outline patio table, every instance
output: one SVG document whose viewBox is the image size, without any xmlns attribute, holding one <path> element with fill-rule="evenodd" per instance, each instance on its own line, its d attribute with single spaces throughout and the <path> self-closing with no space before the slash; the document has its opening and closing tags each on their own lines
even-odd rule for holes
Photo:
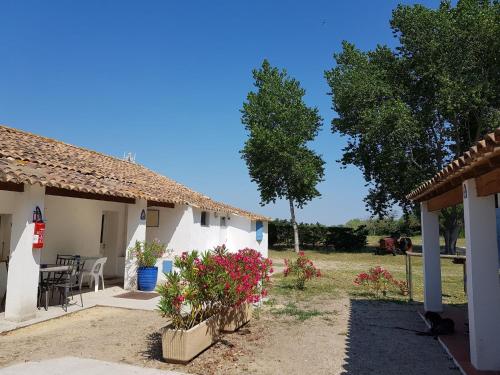
<svg viewBox="0 0 500 375">
<path fill-rule="evenodd" d="M 48 293 L 50 285 L 49 286 L 50 275 L 51 273 L 55 274 L 67 271 L 69 270 L 70 266 L 66 265 L 50 264 L 40 264 L 40 281 L 39 285 L 40 287 L 38 304 L 38 308 L 40 308 L 40 301 L 42 292 L 45 292 L 45 303 L 44 307 L 47 312 L 48 309 Z"/>
<path fill-rule="evenodd" d="M 41 264 L 40 267 L 40 273 L 59 272 L 67 271 L 69 268 L 69 266 L 68 265 L 48 264 Z"/>
</svg>

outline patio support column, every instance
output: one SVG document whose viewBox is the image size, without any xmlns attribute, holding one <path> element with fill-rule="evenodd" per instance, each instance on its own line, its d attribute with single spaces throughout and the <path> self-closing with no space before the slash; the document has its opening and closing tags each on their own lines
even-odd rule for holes
<svg viewBox="0 0 500 375">
<path fill-rule="evenodd" d="M 6 299 L 5 314 L 5 319 L 18 322 L 35 318 L 37 310 L 37 299 L 40 261 L 41 253 L 45 249 L 33 249 L 32 245 L 34 230 L 34 223 L 32 222 L 33 212 L 37 205 L 44 213 L 44 208 L 45 188 L 38 185 L 25 185 L 25 188 L 17 200 L 16 205 L 12 217 L 11 240 L 11 250 L 9 264 Z"/>
<path fill-rule="evenodd" d="M 137 199 L 135 204 L 127 204 L 126 235 L 126 248 L 125 263 L 124 286 L 125 289 L 137 289 L 137 274 L 136 276 L 137 269 L 135 261 L 136 261 L 135 257 L 131 257 L 128 250 L 135 245 L 136 241 L 146 241 L 146 221 L 145 217 L 147 209 L 147 201 L 143 199 Z"/>
<path fill-rule="evenodd" d="M 438 312 L 442 311 L 441 269 L 440 258 L 439 227 L 439 215 L 437 211 L 430 212 L 427 208 L 427 202 L 421 202 L 421 209 L 422 248 L 423 256 L 424 288 L 424 305 L 425 311 L 429 311 Z"/>
<path fill-rule="evenodd" d="M 496 236 L 496 217 L 494 196 L 478 197 L 476 191 L 476 179 L 469 179 L 463 183 L 465 231 L 466 239 L 466 259 L 469 329 L 471 362 L 479 370 L 500 370 L 500 354 L 499 349 L 500 341 L 500 300 L 499 263 Z"/>
</svg>

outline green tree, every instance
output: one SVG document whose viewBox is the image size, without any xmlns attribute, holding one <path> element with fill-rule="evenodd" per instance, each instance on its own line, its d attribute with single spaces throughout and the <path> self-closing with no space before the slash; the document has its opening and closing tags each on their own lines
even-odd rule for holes
<svg viewBox="0 0 500 375">
<path fill-rule="evenodd" d="M 321 195 L 315 186 L 324 178 L 324 160 L 307 146 L 315 138 L 322 124 L 317 108 L 309 108 L 303 101 L 305 91 L 298 81 L 288 75 L 286 71 L 271 66 L 265 59 L 260 69 L 253 70 L 254 85 L 257 91 L 249 93 L 242 109 L 242 121 L 249 136 L 241 153 L 248 167 L 251 180 L 257 183 L 261 198 L 262 205 L 284 198 L 289 202 L 291 221 L 293 226 L 295 251 L 299 251 L 299 237 L 294 207 L 302 208 L 307 202 Z"/>
<path fill-rule="evenodd" d="M 399 5 L 393 12 L 390 25 L 400 45 L 394 50 L 386 46 L 378 46 L 373 50 L 364 53 L 350 43 L 344 41 L 342 51 L 334 55 L 336 66 L 324 74 L 331 89 L 333 108 L 339 116 L 332 121 L 332 130 L 348 137 L 341 161 L 345 165 L 352 164 L 360 168 L 371 187 L 365 201 L 372 213 L 382 218 L 394 204 L 400 205 L 405 213 L 415 209 L 405 196 L 420 183 L 430 178 L 452 160 L 459 156 L 485 134 L 500 125 L 500 6 L 497 1 L 477 0 L 459 0 L 454 8 L 449 1 L 442 1 L 437 9 L 430 9 L 420 5 Z M 461 220 L 461 207 L 453 207 L 442 211 L 444 231 L 447 252 L 453 252 Z"/>
</svg>

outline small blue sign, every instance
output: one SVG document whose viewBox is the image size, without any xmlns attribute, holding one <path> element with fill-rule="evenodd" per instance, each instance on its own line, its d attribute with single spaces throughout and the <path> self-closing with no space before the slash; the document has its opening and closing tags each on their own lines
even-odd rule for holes
<svg viewBox="0 0 500 375">
<path fill-rule="evenodd" d="M 163 260 L 162 265 L 162 272 L 167 274 L 172 272 L 173 261 L 171 260 Z"/>
<path fill-rule="evenodd" d="M 260 241 L 259 242 L 263 240 L 263 222 L 259 220 L 257 221 L 256 222 L 256 241 Z"/>
</svg>

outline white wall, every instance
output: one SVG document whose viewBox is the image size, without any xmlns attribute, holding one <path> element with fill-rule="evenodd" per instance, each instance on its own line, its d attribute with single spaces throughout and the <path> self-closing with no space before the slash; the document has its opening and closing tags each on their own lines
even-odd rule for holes
<svg viewBox="0 0 500 375">
<path fill-rule="evenodd" d="M 159 208 L 160 213 L 159 224 L 159 228 L 151 227 L 147 227 L 147 242 L 156 239 L 166 244 L 168 249 L 174 250 L 174 255 L 180 255 L 182 252 L 194 250 L 203 251 L 212 248 L 218 244 L 219 236 L 219 225 L 213 225 L 216 220 L 211 212 L 209 216 L 209 226 L 201 226 L 200 220 L 201 210 L 185 205 L 176 205 L 175 208 Z"/>
<path fill-rule="evenodd" d="M 36 313 L 37 290 L 39 274 L 40 250 L 32 248 L 34 225 L 32 220 L 34 208 L 38 206 L 43 211 L 44 207 L 45 189 L 38 185 L 30 186 L 26 184 L 24 193 L 17 193 L 0 191 L 0 213 L 12 213 L 11 249 L 7 282 L 5 319 L 15 321 L 24 321 L 35 317 Z"/>
<path fill-rule="evenodd" d="M 54 263 L 58 254 L 80 255 L 92 257 L 107 256 L 108 260 L 104 268 L 106 275 L 123 275 L 123 270 L 117 269 L 117 256 L 125 256 L 124 230 L 125 204 L 121 203 L 55 196 L 46 196 L 44 220 L 46 221 L 45 247 L 41 250 L 42 258 L 42 263 Z M 117 245 L 118 250 L 117 254 L 105 253 L 100 247 L 101 218 L 104 211 L 117 212 L 118 222 Z"/>
<path fill-rule="evenodd" d="M 14 214 L 15 211 L 17 207 L 18 203 L 22 196 L 22 193 L 18 192 L 5 191 L 1 190 L 0 191 L 0 214 Z"/>
<path fill-rule="evenodd" d="M 217 214 L 217 218 L 213 212 L 208 212 L 209 226 L 202 226 L 200 222 L 201 214 L 202 210 L 190 206 L 178 205 L 174 208 L 153 208 L 159 210 L 159 227 L 148 227 L 146 237 L 147 241 L 152 241 L 156 239 L 167 245 L 167 248 L 174 250 L 174 254 L 178 255 L 185 251 L 189 251 L 193 250 L 204 251 L 221 244 L 221 231 L 225 231 L 220 225 L 221 214 Z M 230 215 L 226 222 L 226 241 L 225 243 L 229 250 L 234 251 L 247 247 L 253 248 L 260 251 L 265 256 L 267 256 L 267 222 L 264 222 L 264 235 L 263 239 L 260 243 L 256 241 L 255 222 L 245 217 Z"/>
<path fill-rule="evenodd" d="M 228 237 L 227 247 L 231 250 L 238 250 L 246 247 L 258 250 L 264 257 L 268 257 L 268 223 L 264 220 L 263 237 L 263 241 L 256 241 L 256 221 L 248 219 L 249 218 L 239 216 L 231 215 L 231 218 L 228 222 L 228 232 L 227 239 Z"/>
<path fill-rule="evenodd" d="M 264 230 L 263 241 L 256 242 L 256 223 L 248 218 L 232 215 L 228 216 L 207 211 L 208 226 L 201 226 L 201 210 L 187 205 L 176 205 L 175 208 L 149 207 L 159 211 L 159 227 L 146 227 L 146 241 L 150 242 L 156 240 L 166 244 L 167 248 L 173 250 L 175 255 L 179 255 L 183 252 L 195 250 L 202 251 L 209 250 L 221 244 L 221 238 L 226 237 L 225 244 L 230 251 L 236 251 L 247 247 L 259 250 L 266 258 L 268 254 L 268 247 L 267 222 L 264 222 Z M 157 265 L 159 269 L 159 282 L 163 281 L 162 271 L 162 263 L 165 258 L 158 260 Z M 220 223 L 221 216 L 226 216 L 226 228 L 221 228 Z M 225 230 L 225 236 L 220 233 Z"/>
<path fill-rule="evenodd" d="M 146 241 L 146 219 L 147 201 L 143 199 L 137 199 L 135 204 L 127 204 L 126 209 L 126 251 L 125 255 L 124 286 L 125 289 L 136 289 L 137 285 L 137 266 L 136 259 L 128 250 L 134 246 L 138 242 L 142 242 Z"/>
</svg>

